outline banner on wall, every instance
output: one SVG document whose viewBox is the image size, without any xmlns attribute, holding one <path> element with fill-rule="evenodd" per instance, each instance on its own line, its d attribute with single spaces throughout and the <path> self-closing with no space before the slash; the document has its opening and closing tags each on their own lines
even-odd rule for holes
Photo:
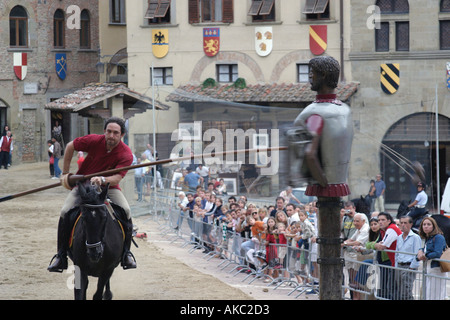
<svg viewBox="0 0 450 320">
<path fill-rule="evenodd" d="M 255 27 L 255 49 L 257 54 L 262 57 L 267 56 L 271 53 L 273 46 L 273 34 L 272 27 Z"/>
<path fill-rule="evenodd" d="M 326 51 L 327 47 L 327 25 L 311 25 L 310 28 L 310 48 L 311 52 L 315 55 L 320 55 L 324 53 Z"/>
<path fill-rule="evenodd" d="M 158 58 L 162 58 L 166 56 L 169 50 L 169 34 L 168 29 L 153 29 L 152 32 L 152 49 L 154 56 Z"/>
<path fill-rule="evenodd" d="M 13 68 L 14 72 L 18 79 L 23 80 L 25 79 L 27 72 L 27 53 L 16 52 L 18 53 L 14 53 L 13 60 Z"/>
<path fill-rule="evenodd" d="M 400 65 L 397 63 L 392 64 L 391 62 L 387 64 L 381 64 L 380 71 L 380 76 L 381 80 L 380 81 L 382 90 L 387 94 L 394 94 L 399 89 L 400 81 Z"/>
<path fill-rule="evenodd" d="M 210 57 L 216 56 L 220 49 L 220 28 L 203 28 L 203 46 L 205 54 Z"/>
<path fill-rule="evenodd" d="M 58 77 L 62 80 L 63 80 L 66 78 L 67 68 L 67 60 L 66 53 L 56 53 L 55 56 L 55 66 Z"/>
</svg>

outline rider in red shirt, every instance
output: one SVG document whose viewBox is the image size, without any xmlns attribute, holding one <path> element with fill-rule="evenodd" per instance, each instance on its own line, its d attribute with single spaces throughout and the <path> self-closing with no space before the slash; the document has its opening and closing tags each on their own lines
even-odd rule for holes
<svg viewBox="0 0 450 320">
<path fill-rule="evenodd" d="M 128 146 L 121 141 L 126 132 L 125 123 L 122 119 L 113 117 L 107 120 L 104 127 L 104 135 L 99 135 L 93 134 L 77 138 L 67 144 L 64 157 L 62 184 L 71 191 L 67 197 L 63 206 L 58 227 L 58 253 L 53 257 L 51 265 L 47 268 L 51 272 L 61 272 L 68 267 L 67 254 L 71 226 L 69 219 L 66 215 L 72 208 L 76 206 L 78 198 L 78 192 L 76 187 L 71 189 L 67 182 L 67 176 L 69 173 L 71 160 L 75 151 L 81 151 L 89 153 L 76 174 L 85 175 L 123 167 L 130 166 L 133 160 L 133 156 L 131 151 Z M 122 265 L 124 269 L 136 268 L 136 263 L 130 251 L 132 236 L 132 232 L 131 211 L 128 203 L 119 186 L 119 183 L 126 174 L 126 170 L 109 176 L 95 176 L 90 179 L 90 182 L 99 186 L 109 184 L 108 196 L 111 201 L 122 208 L 125 212 L 128 220 L 124 226 L 125 232 L 124 254 L 123 255 Z"/>
</svg>

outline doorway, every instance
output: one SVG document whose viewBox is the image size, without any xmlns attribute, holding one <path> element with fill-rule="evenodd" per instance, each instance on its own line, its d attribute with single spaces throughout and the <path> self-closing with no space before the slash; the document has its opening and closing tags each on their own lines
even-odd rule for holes
<svg viewBox="0 0 450 320">
<path fill-rule="evenodd" d="M 437 168 L 439 164 L 440 193 L 439 200 L 442 195 L 443 190 L 449 176 L 450 160 L 450 119 L 441 115 L 438 116 L 439 139 L 439 160 L 436 162 L 436 117 L 434 113 L 423 112 L 410 115 L 400 120 L 391 127 L 386 134 L 383 140 L 383 145 L 380 157 L 380 167 L 383 178 L 386 184 L 386 194 L 385 199 L 386 203 L 399 203 L 403 200 L 409 200 L 413 201 L 417 193 L 417 188 L 412 183 L 409 174 L 413 174 L 413 170 L 408 166 L 408 162 L 418 161 L 423 167 L 425 171 L 426 185 L 426 191 L 429 197 L 428 206 L 433 209 L 437 207 Z"/>
</svg>

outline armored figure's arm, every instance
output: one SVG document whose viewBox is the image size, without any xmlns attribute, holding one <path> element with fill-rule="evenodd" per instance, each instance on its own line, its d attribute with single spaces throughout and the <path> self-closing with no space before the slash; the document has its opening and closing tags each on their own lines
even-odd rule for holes
<svg viewBox="0 0 450 320">
<path fill-rule="evenodd" d="M 324 123 L 323 118 L 318 115 L 312 115 L 306 120 L 307 130 L 311 133 L 312 137 L 312 141 L 306 146 L 305 153 L 305 157 L 306 163 L 308 167 L 313 178 L 323 187 L 327 186 L 328 182 L 318 156 L 319 152 L 320 144 L 320 140 Z"/>
</svg>

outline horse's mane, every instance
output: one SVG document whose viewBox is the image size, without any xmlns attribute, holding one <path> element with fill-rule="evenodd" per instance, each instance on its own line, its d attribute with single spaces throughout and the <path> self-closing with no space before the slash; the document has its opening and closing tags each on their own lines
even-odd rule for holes
<svg viewBox="0 0 450 320">
<path fill-rule="evenodd" d="M 79 195 L 82 203 L 89 204 L 98 204 L 102 203 L 104 199 L 102 199 L 101 193 L 97 192 L 97 187 L 93 186 L 89 183 L 85 183 L 83 184 L 79 184 Z"/>
</svg>

